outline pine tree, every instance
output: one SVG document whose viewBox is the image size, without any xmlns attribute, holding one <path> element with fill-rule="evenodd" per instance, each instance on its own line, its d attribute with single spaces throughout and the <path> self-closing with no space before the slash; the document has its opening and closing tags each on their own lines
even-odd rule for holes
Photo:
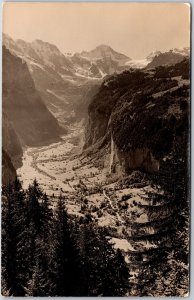
<svg viewBox="0 0 194 300">
<path fill-rule="evenodd" d="M 55 294 L 55 285 L 54 281 L 55 275 L 55 265 L 54 258 L 55 260 L 54 254 L 55 254 L 53 242 L 54 231 L 55 231 L 54 225 L 54 221 L 52 209 L 50 207 L 50 202 L 48 197 L 45 192 L 42 197 L 41 209 L 42 211 L 41 215 L 42 219 L 42 224 L 39 236 L 37 237 L 36 248 L 36 254 L 35 259 L 38 263 L 37 274 L 42 279 L 44 288 L 41 295 L 49 296 Z M 43 293 L 44 289 L 46 291 Z M 40 287 L 39 290 L 41 292 Z"/>
<path fill-rule="evenodd" d="M 54 258 L 54 249 L 53 240 L 54 228 L 53 223 L 54 223 L 52 210 L 50 207 L 50 202 L 48 197 L 45 192 L 44 194 L 35 180 L 34 185 L 29 187 L 28 204 L 28 214 L 31 210 L 32 214 L 32 217 L 30 221 L 31 233 L 31 243 L 33 251 L 31 254 L 32 260 L 34 263 L 31 267 L 32 271 L 31 273 L 31 277 L 28 283 L 28 287 L 25 293 L 30 293 L 29 295 L 33 294 L 35 296 L 49 296 L 53 295 L 55 287 L 54 284 L 54 265 L 55 267 Z M 38 215 L 39 219 L 36 219 Z"/>
<path fill-rule="evenodd" d="M 14 183 L 3 190 L 4 196 L 5 196 L 4 201 L 2 208 L 2 253 L 3 251 L 2 259 L 3 273 L 6 277 L 7 288 L 10 292 L 10 295 L 19 296 L 24 296 L 24 287 L 27 282 L 29 274 L 28 271 L 28 240 L 26 234 L 26 226 L 25 203 L 25 194 L 22 189 L 20 181 L 16 178 Z"/>
<path fill-rule="evenodd" d="M 36 180 L 29 187 L 25 194 L 20 183 L 17 179 L 14 184 L 4 188 L 3 194 L 2 211 L 2 292 L 4 295 L 23 296 L 25 295 L 32 296 L 121 296 L 126 295 L 126 289 L 128 273 L 122 254 L 118 251 L 114 251 L 111 244 L 106 240 L 106 232 L 102 229 L 100 230 L 93 220 L 92 216 L 88 214 L 81 224 L 72 217 L 68 216 L 65 205 L 65 201 L 64 196 L 60 195 L 54 217 L 51 209 L 48 196 L 42 192 Z"/>
<path fill-rule="evenodd" d="M 68 217 L 64 202 L 64 199 L 62 195 L 60 195 L 58 203 L 56 210 L 56 219 L 55 223 L 56 237 L 55 235 L 56 241 L 55 248 L 56 274 L 56 294 L 59 296 L 74 296 L 79 295 L 77 290 L 78 288 L 79 273 L 78 262 L 78 253 L 75 240 L 71 232 L 70 226 L 68 221 Z"/>
<path fill-rule="evenodd" d="M 43 193 L 36 179 L 35 178 L 32 185 L 29 185 L 29 187 L 27 191 L 27 220 L 29 225 L 31 221 L 34 225 L 34 229 L 35 227 L 36 234 L 39 234 L 41 229 L 42 223 L 42 211 L 40 203 L 41 203 L 43 197 Z"/>
<path fill-rule="evenodd" d="M 13 245 L 12 238 L 12 225 L 11 214 L 12 216 L 11 209 L 11 200 L 10 202 L 12 191 L 12 185 L 10 184 L 7 186 L 2 188 L 2 223 L 2 229 L 1 234 L 2 232 L 1 240 L 2 246 L 1 251 L 2 259 L 1 263 L 2 273 L 2 295 L 5 295 L 5 293 L 11 295 L 10 291 L 14 277 L 13 279 L 12 260 L 14 258 L 12 255 L 12 248 L 13 250 L 12 243 Z"/>
<path fill-rule="evenodd" d="M 86 222 L 80 227 L 82 228 L 81 233 L 82 237 L 80 241 L 80 255 L 82 263 L 82 287 L 81 296 L 122 296 L 126 295 L 127 289 L 129 288 L 128 279 L 128 269 L 124 260 L 123 256 L 120 251 L 115 252 L 111 244 L 107 241 L 106 237 L 106 233 L 104 229 L 98 229 L 98 226 L 87 218 Z"/>
<path fill-rule="evenodd" d="M 101 294 L 104 296 L 115 296 L 119 297 L 122 296 L 126 296 L 126 294 L 129 290 L 129 271 L 123 256 L 120 250 L 118 249 L 115 251 L 112 247 L 112 245 L 108 242 L 106 238 L 106 234 L 103 229 L 101 229 L 99 235 L 100 249 L 101 257 L 101 273 L 100 277 L 101 283 Z"/>
<path fill-rule="evenodd" d="M 41 260 L 37 259 L 36 259 L 32 274 L 32 278 L 29 280 L 28 285 L 25 289 L 26 293 L 25 296 L 39 297 L 42 296 L 50 296 L 49 291 L 49 285 L 46 274 L 45 270 L 42 267 L 40 263 Z"/>
</svg>

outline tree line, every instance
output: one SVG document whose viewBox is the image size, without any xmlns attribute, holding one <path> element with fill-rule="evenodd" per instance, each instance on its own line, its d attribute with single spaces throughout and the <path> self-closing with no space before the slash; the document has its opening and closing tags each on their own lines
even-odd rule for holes
<svg viewBox="0 0 194 300">
<path fill-rule="evenodd" d="M 51 209 L 49 197 L 43 191 L 35 179 L 25 192 L 19 180 L 16 178 L 15 183 L 2 187 L 2 295 L 9 296 L 122 296 L 126 295 L 128 288 L 128 270 L 122 254 L 119 250 L 114 250 L 112 246 L 108 241 L 106 230 L 97 226 L 92 220 L 91 216 L 87 215 L 79 219 L 68 215 L 65 204 L 66 200 L 62 195 L 59 196 L 56 209 Z"/>
</svg>

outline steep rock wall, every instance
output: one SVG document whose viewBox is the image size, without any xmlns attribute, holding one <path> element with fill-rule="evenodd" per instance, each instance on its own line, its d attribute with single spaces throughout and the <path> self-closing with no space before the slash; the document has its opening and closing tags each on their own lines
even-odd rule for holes
<svg viewBox="0 0 194 300">
<path fill-rule="evenodd" d="M 5 185 L 6 185 L 14 181 L 16 177 L 16 171 L 13 165 L 9 156 L 3 148 L 2 150 L 2 184 Z"/>
<path fill-rule="evenodd" d="M 112 138 L 110 153 L 110 166 L 109 173 L 119 173 L 124 175 L 129 173 L 133 170 L 140 170 L 150 172 L 155 172 L 159 171 L 160 165 L 160 164 L 159 160 L 155 159 L 151 152 L 148 148 L 136 149 L 131 150 L 127 152 L 124 152 L 118 149 L 114 142 Z"/>
<path fill-rule="evenodd" d="M 22 144 L 30 146 L 43 145 L 50 140 L 59 140 L 60 128 L 56 120 L 46 107 L 36 89 L 27 66 L 21 59 L 13 55 L 3 46 L 3 111 L 6 114 L 8 122 L 11 123 Z"/>
<path fill-rule="evenodd" d="M 93 98 L 88 109 L 89 119 L 86 131 L 85 145 L 85 149 L 92 148 L 99 148 L 99 143 L 102 150 L 102 144 L 98 141 L 104 141 L 109 147 L 110 158 L 108 172 L 118 172 L 123 174 L 127 174 L 136 169 L 143 170 L 149 172 L 155 172 L 159 171 L 161 162 L 171 153 L 175 136 L 180 135 L 186 130 L 188 124 L 189 86 L 189 61 L 185 60 L 173 66 L 158 68 L 151 71 L 147 70 L 139 71 L 132 70 L 107 78 L 102 84 L 98 92 Z M 106 154 L 105 159 L 108 159 Z"/>
</svg>

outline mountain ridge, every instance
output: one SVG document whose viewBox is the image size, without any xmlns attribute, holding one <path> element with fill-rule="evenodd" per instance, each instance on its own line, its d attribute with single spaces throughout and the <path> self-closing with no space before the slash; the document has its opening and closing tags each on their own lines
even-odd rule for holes
<svg viewBox="0 0 194 300">
<path fill-rule="evenodd" d="M 59 140 L 59 136 L 61 131 L 57 122 L 53 116 L 48 110 L 42 100 L 38 92 L 37 92 L 26 63 L 22 62 L 21 58 L 14 56 L 4 46 L 3 48 L 3 111 L 7 117 L 8 123 L 11 123 L 19 138 L 21 144 L 30 146 L 47 143 L 50 140 Z"/>
<path fill-rule="evenodd" d="M 85 148 L 87 155 L 94 153 L 101 153 L 95 157 L 100 160 L 113 150 L 115 160 L 112 164 L 124 174 L 128 174 L 131 170 L 142 169 L 152 172 L 159 170 L 162 159 L 170 153 L 175 133 L 175 128 L 187 123 L 185 119 L 187 115 L 189 91 L 189 61 L 186 59 L 175 65 L 157 67 L 155 71 L 145 70 L 136 70 L 126 71 L 121 74 L 111 76 L 104 81 L 99 89 L 98 93 L 94 96 L 88 108 L 89 118 L 86 133 Z M 153 138 L 147 139 L 148 135 Z M 113 145 L 111 149 L 111 142 Z"/>
<path fill-rule="evenodd" d="M 40 94 L 45 104 L 58 121 L 60 125 L 66 129 L 69 123 L 73 122 L 78 118 L 87 114 L 87 106 L 91 100 L 82 95 L 89 95 L 88 90 L 90 87 L 95 90 L 95 86 L 100 86 L 101 82 L 113 74 L 119 74 L 126 70 L 135 69 L 151 68 L 155 66 L 155 61 L 159 59 L 158 57 L 163 57 L 156 66 L 163 63 L 166 58 L 166 63 L 176 63 L 177 56 L 179 61 L 183 60 L 188 48 L 183 49 L 183 56 L 180 49 L 175 51 L 169 56 L 173 57 L 172 61 L 168 60 L 168 54 L 164 54 L 159 51 L 155 51 L 142 60 L 134 60 L 123 54 L 115 51 L 110 46 L 102 44 L 98 46 L 90 51 L 84 51 L 70 55 L 63 54 L 55 45 L 38 39 L 30 43 L 19 39 L 15 41 L 11 38 L 4 34 L 3 37 L 3 43 L 14 55 L 20 57 L 27 65 L 36 87 Z M 80 103 L 82 103 L 86 113 L 79 111 Z"/>
</svg>

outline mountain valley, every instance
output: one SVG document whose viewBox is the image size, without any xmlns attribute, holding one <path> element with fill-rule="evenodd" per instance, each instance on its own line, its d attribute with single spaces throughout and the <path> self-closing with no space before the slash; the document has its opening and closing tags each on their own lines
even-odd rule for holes
<svg viewBox="0 0 194 300">
<path fill-rule="evenodd" d="M 61 126 L 67 129 L 69 123 L 81 118 L 87 114 L 87 107 L 91 98 L 91 93 L 96 93 L 102 82 L 107 77 L 114 73 L 120 73 L 127 69 L 136 68 L 140 69 L 153 64 L 153 67 L 161 65 L 164 63 L 170 64 L 178 62 L 189 56 L 189 48 L 177 49 L 164 53 L 158 51 L 154 51 L 144 59 L 140 60 L 134 60 L 114 50 L 110 47 L 103 44 L 90 51 L 83 51 L 80 53 L 68 53 L 64 54 L 54 45 L 40 40 L 36 40 L 30 43 L 22 40 L 14 40 L 4 33 L 3 38 L 3 45 L 15 55 L 27 63 L 30 73 L 36 88 L 48 108 L 58 121 Z M 82 104 L 80 112 L 80 103 Z M 158 59 L 160 61 L 155 63 Z"/>
<path fill-rule="evenodd" d="M 107 239 L 114 249 L 120 249 L 124 255 L 129 272 L 129 290 L 127 296 L 145 295 L 150 296 L 185 296 L 188 289 L 188 254 L 179 249 L 182 242 L 188 245 L 187 226 L 185 222 L 187 210 L 187 152 L 189 136 L 190 88 L 190 63 L 187 48 L 182 52 L 176 49 L 165 53 L 156 51 L 143 60 L 133 60 L 105 45 L 100 45 L 93 50 L 69 55 L 62 54 L 56 46 L 39 40 L 30 43 L 20 40 L 14 40 L 4 34 L 3 65 L 3 147 L 5 151 L 3 155 L 3 166 L 6 179 L 15 176 L 13 164 L 25 190 L 35 178 L 49 197 L 52 209 L 56 208 L 58 198 L 62 195 L 65 200 L 68 214 L 80 220 L 87 216 L 93 224 L 105 229 Z M 20 155 L 20 164 L 16 157 Z M 10 146 L 9 140 L 13 141 Z"/>
</svg>

